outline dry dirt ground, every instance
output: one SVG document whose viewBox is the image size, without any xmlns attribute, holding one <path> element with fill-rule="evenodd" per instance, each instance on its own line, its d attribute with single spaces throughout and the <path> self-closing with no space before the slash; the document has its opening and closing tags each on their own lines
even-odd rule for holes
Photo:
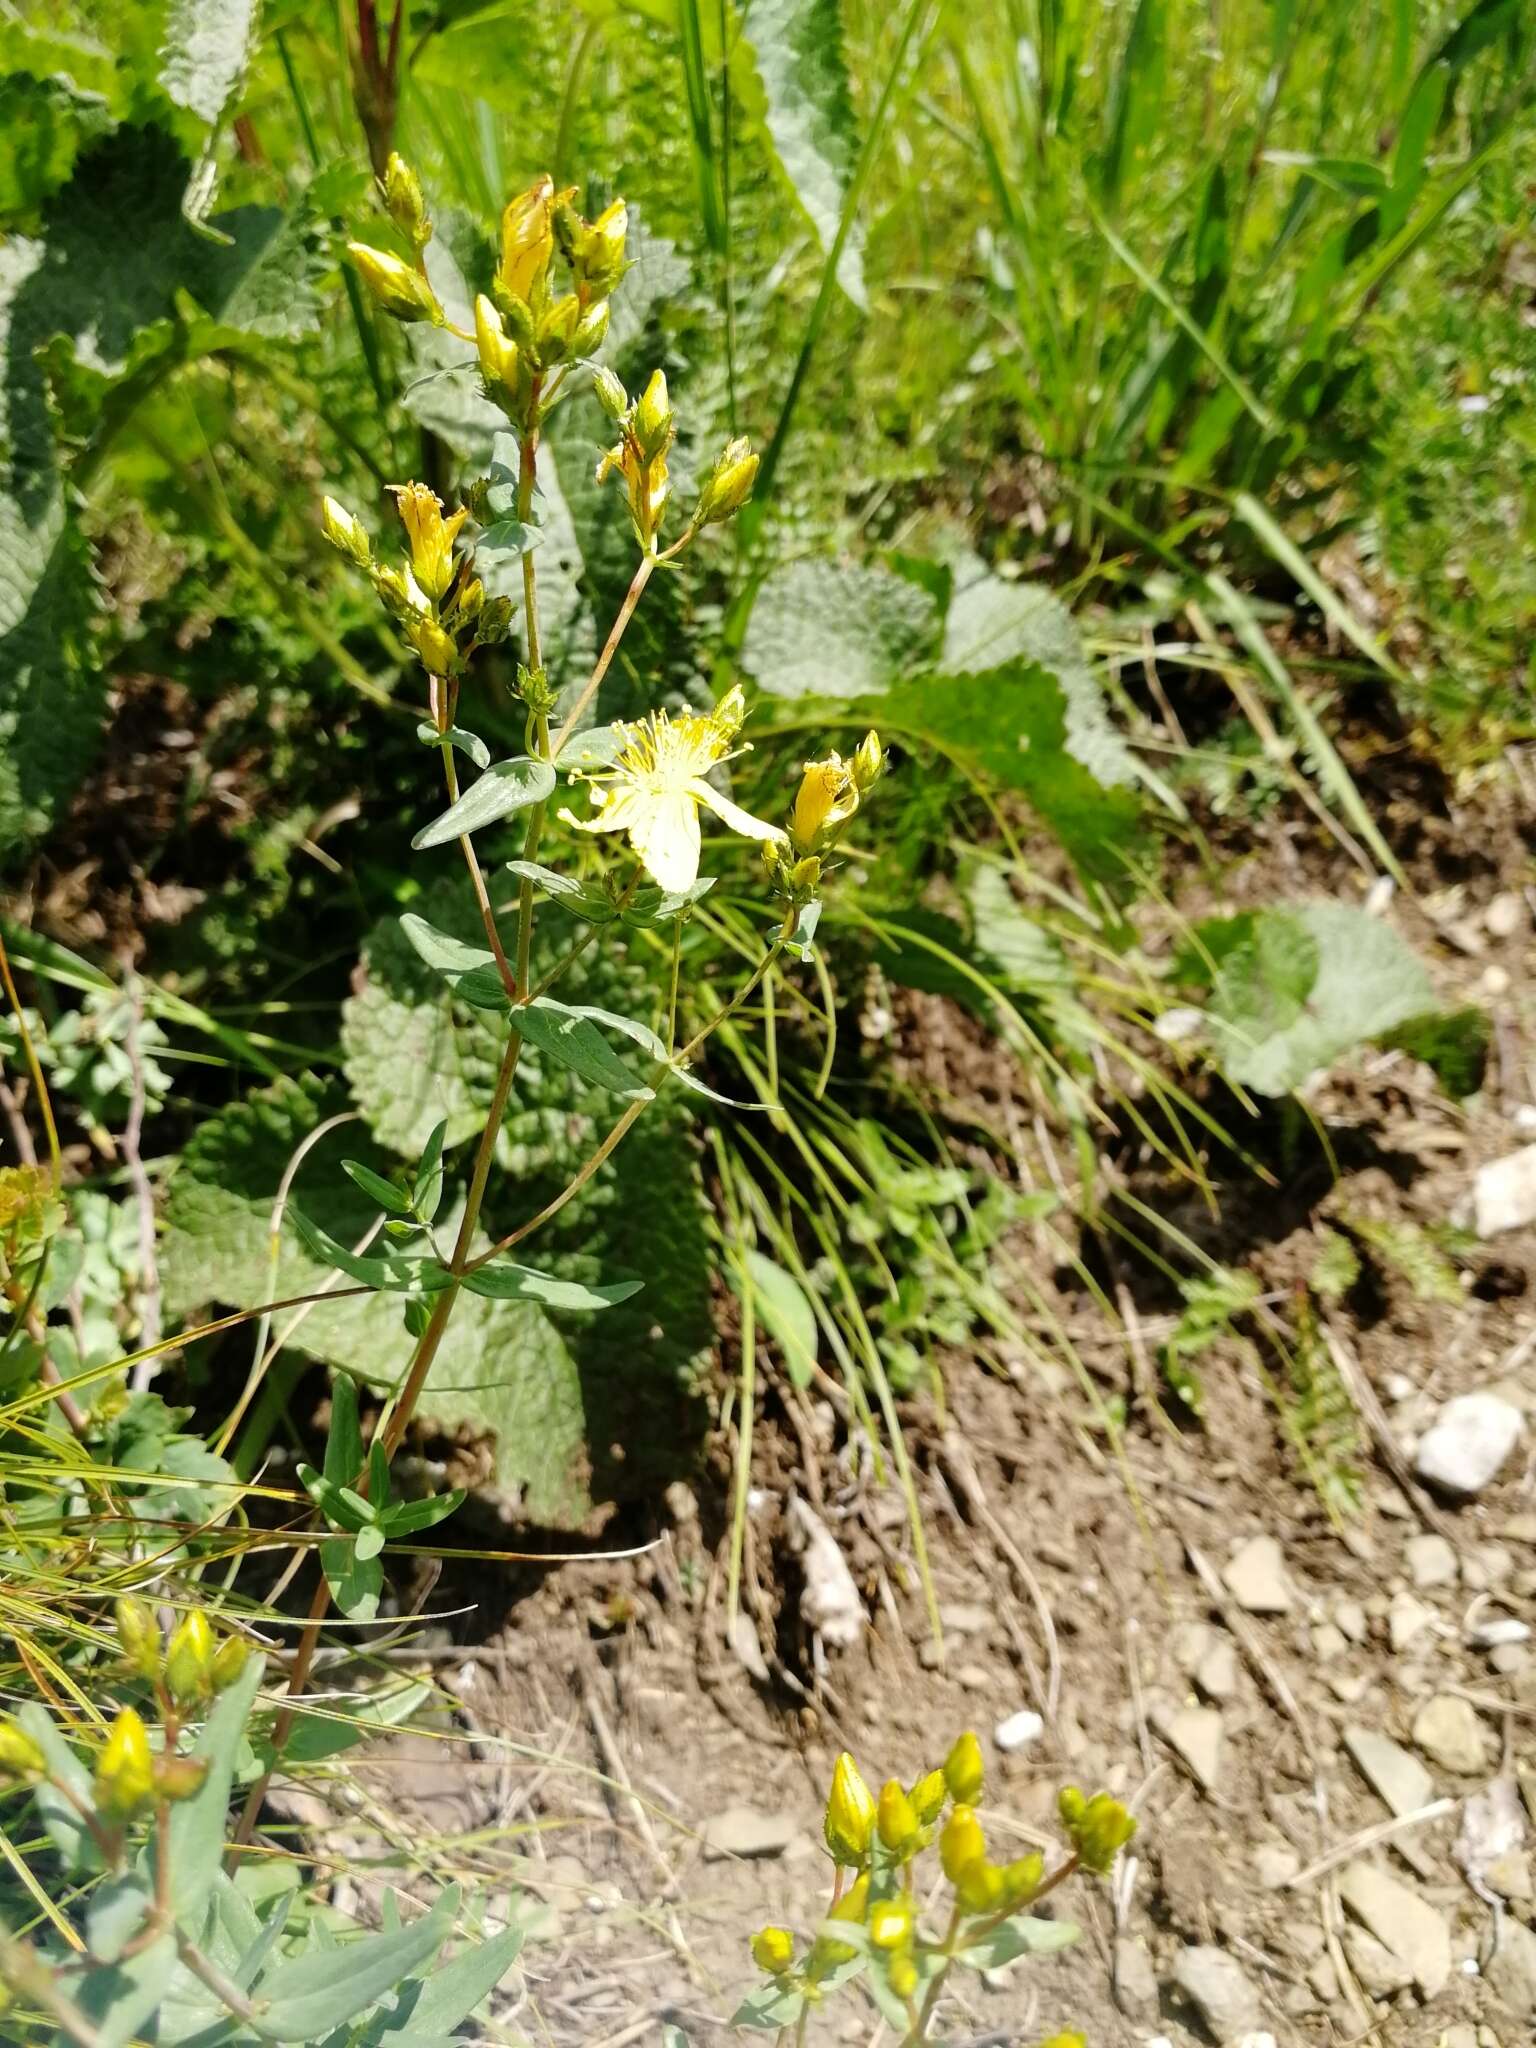
<svg viewBox="0 0 1536 2048">
<path fill-rule="evenodd" d="M 1170 1298 L 1133 1261 L 1107 1277 L 1128 1320 L 1117 1324 L 1028 1237 L 1013 1248 L 1077 1347 L 1097 1395 L 1126 1404 L 1123 1460 L 1097 1423 L 1084 1387 L 1048 1355 L 951 1358 L 943 1414 L 922 1403 L 908 1413 L 945 1644 L 930 1639 L 902 1501 L 889 1473 L 853 1451 L 834 1402 L 768 1385 L 756 1436 L 745 1608 L 755 1626 L 727 1643 L 722 1582 L 730 1444 L 722 1438 L 696 1488 L 673 1487 L 643 1556 L 530 1571 L 496 1596 L 439 1583 L 424 1604 L 439 1614 L 418 1660 L 441 1687 L 436 1717 L 373 1760 L 290 1803 L 318 1855 L 375 1845 L 488 1885 L 493 1912 L 525 1914 L 538 1929 L 507 2024 L 514 2038 L 598 2048 L 661 2041 L 670 2022 L 697 2045 L 732 2039 L 722 2022 L 753 1978 L 745 1938 L 766 1919 L 813 1928 L 827 1889 L 818 1818 L 835 1753 L 846 1745 L 873 1782 L 930 1768 L 962 1727 L 979 1730 L 991 1762 L 984 1817 L 998 1841 L 1047 1841 L 1057 1786 L 1106 1787 L 1134 1805 L 1141 1829 L 1113 1885 L 1074 1884 L 1057 1897 L 1083 1938 L 1059 1956 L 967 1982 L 942 2014 L 946 2041 L 1026 2044 L 1071 2025 L 1098 2047 L 1383 2042 L 1398 2048 L 1519 2048 L 1536 2037 L 1536 1657 L 1518 1625 L 1536 1623 L 1536 1226 L 1472 1249 L 1457 1298 L 1420 1299 L 1403 1273 L 1373 1266 L 1328 1319 L 1363 1444 L 1360 1507 L 1334 1525 L 1285 1442 L 1257 1346 L 1226 1341 L 1204 1360 L 1204 1427 L 1169 1421 L 1151 1383 Z M 1322 1225 L 1341 1211 L 1440 1226 L 1459 1212 L 1478 1165 L 1530 1141 L 1536 1096 L 1525 815 L 1462 815 L 1458 863 L 1420 863 L 1420 907 L 1394 912 L 1433 960 L 1446 993 L 1487 1003 L 1497 1026 L 1487 1084 L 1469 1110 L 1456 1106 L 1403 1056 L 1363 1054 L 1313 1096 L 1338 1162 L 1337 1180 L 1316 1141 L 1271 1149 L 1272 1188 L 1233 1167 L 1214 1221 L 1198 1199 L 1132 1156 L 1121 1163 L 1146 1200 L 1257 1280 L 1282 1310 L 1316 1257 Z M 1525 1413 L 1525 1435 L 1493 1485 L 1457 1507 L 1412 1480 L 1415 1440 L 1450 1396 L 1498 1391 Z M 786 1537 L 798 1498 L 832 1531 L 863 1597 L 868 1626 L 852 1649 L 818 1646 L 800 1616 L 801 1568 Z M 811 2038 L 872 2044 L 883 2036 L 854 1998 L 830 2009 Z M 1042 1720 L 1037 1738 L 1005 1757 L 992 1731 L 1024 1708 Z M 1225 877 L 1227 901 L 1262 900 L 1274 874 L 1260 862 Z M 721 1855 L 711 1828 L 762 1854 Z"/>
</svg>

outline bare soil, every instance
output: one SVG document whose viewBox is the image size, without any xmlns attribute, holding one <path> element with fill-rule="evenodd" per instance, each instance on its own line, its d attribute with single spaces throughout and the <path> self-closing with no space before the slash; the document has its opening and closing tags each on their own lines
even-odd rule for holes
<svg viewBox="0 0 1536 2048">
<path fill-rule="evenodd" d="M 744 1607 L 753 1640 L 727 1639 L 723 1594 L 732 1434 L 720 1432 L 696 1487 L 673 1486 L 640 1555 L 525 1568 L 495 1586 L 421 1588 L 432 1623 L 412 1659 L 441 1686 L 437 1718 L 332 1783 L 287 1795 L 317 1855 L 375 1844 L 489 1886 L 493 1911 L 539 1920 L 512 2026 L 533 2040 L 606 2048 L 661 2040 L 668 2020 L 708 2045 L 753 1977 L 746 1937 L 767 1919 L 812 1929 L 828 1892 L 819 1816 L 836 1751 L 849 1747 L 872 1782 L 932 1767 L 962 1727 L 979 1730 L 991 1762 L 984 1817 L 998 1842 L 1046 1843 L 1058 1786 L 1106 1787 L 1135 1806 L 1141 1828 L 1114 1886 L 1076 1883 L 1057 1897 L 1083 1938 L 1060 1956 L 959 1985 L 942 2030 L 950 2042 L 1026 2043 L 1074 2025 L 1094 2044 L 1209 2043 L 1215 2035 L 1174 1981 L 1182 1951 L 1212 1944 L 1241 1966 L 1275 2042 L 1517 2048 L 1536 2032 L 1507 1960 L 1536 1903 L 1528 1844 L 1536 1819 L 1536 1661 L 1524 1644 L 1477 1648 L 1473 1632 L 1492 1619 L 1536 1622 L 1536 1229 L 1472 1250 L 1458 1299 L 1420 1299 L 1404 1274 L 1372 1263 L 1327 1321 L 1348 1369 L 1363 1452 L 1359 1509 L 1332 1522 L 1284 1438 L 1260 1347 L 1231 1340 L 1205 1358 L 1202 1426 L 1161 1398 L 1154 1356 L 1177 1299 L 1153 1266 L 1085 1241 L 1122 1316 L 1112 1323 L 1039 1233 L 1010 1244 L 1025 1322 L 1043 1332 L 1047 1306 L 1087 1368 L 1085 1386 L 1046 1340 L 1029 1356 L 992 1348 L 947 1360 L 943 1398 L 905 1411 L 945 1638 L 931 1639 L 903 1504 L 890 1472 L 854 1446 L 836 1400 L 770 1378 L 756 1428 Z M 1496 781 L 1443 799 L 1408 848 L 1416 896 L 1392 912 L 1433 959 L 1446 997 L 1485 1003 L 1496 1025 L 1485 1089 L 1459 1107 L 1403 1055 L 1362 1054 L 1315 1091 L 1310 1104 L 1332 1147 L 1270 1115 L 1243 1131 L 1272 1180 L 1213 1154 L 1214 1207 L 1131 1144 L 1115 1160 L 1118 1177 L 1227 1264 L 1248 1268 L 1280 1313 L 1313 1266 L 1324 1225 L 1342 1212 L 1439 1226 L 1460 1210 L 1477 1166 L 1529 1139 L 1518 1113 L 1536 1100 L 1528 898 L 1514 932 L 1494 937 L 1483 917 L 1495 893 L 1527 889 L 1532 811 L 1517 763 Z M 1480 1387 L 1504 1392 L 1529 1418 L 1521 1448 L 1481 1498 L 1453 1507 L 1404 1482 L 1414 1440 L 1445 1398 Z M 1453 1968 L 1440 1989 L 1390 1988 L 1340 1895 L 1340 1879 L 1362 1861 L 1402 1881 L 1448 1930 Z M 1482 1760 L 1461 1773 L 1425 1756 L 1432 1812 L 1397 1823 L 1345 1746 L 1346 1729 L 1387 1737 L 1415 1756 L 1415 1717 L 1437 1695 L 1472 1704 Z M 1261 852 L 1190 888 L 1187 911 L 1360 885 L 1309 824 L 1277 819 Z M 855 1648 L 830 1651 L 804 1626 L 787 1509 L 797 1496 L 833 1531 L 864 1598 L 868 1625 Z M 972 1029 L 941 1005 L 905 1015 L 899 1047 L 950 1095 L 1006 1096 L 1010 1085 Z M 1471 1799 L 1508 1780 L 1521 1842 L 1492 1875 L 1457 1851 Z M 1289 1597 L 1282 1612 L 1245 1612 L 1222 1578 L 1235 1550 L 1263 1535 L 1279 1545 Z M 779 1832 L 773 1854 L 712 1859 L 706 1825 L 743 1806 Z M 1164 1731 L 1192 1705 L 1219 1719 L 1215 1773 L 1202 1784 Z M 822 2039 L 873 2043 L 878 2021 L 852 1997 L 821 2020 Z M 1024 1707 L 1045 1722 L 1034 1743 L 1003 1757 L 991 1731 Z M 1101 1401 L 1124 1408 L 1122 1455 L 1101 1425 Z"/>
</svg>

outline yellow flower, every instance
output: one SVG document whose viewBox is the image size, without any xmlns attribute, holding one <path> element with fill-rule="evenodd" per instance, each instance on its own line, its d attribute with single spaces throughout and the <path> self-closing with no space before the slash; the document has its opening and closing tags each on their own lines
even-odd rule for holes
<svg viewBox="0 0 1536 2048">
<path fill-rule="evenodd" d="M 99 1808 L 110 1818 L 127 1818 L 152 1795 L 154 1787 L 153 1761 L 143 1720 L 132 1708 L 123 1708 L 115 1718 L 97 1764 L 92 1788 Z"/>
<path fill-rule="evenodd" d="M 762 1928 L 751 1939 L 752 1956 L 760 1968 L 773 1975 L 780 1975 L 791 1966 L 794 1952 L 794 1937 L 790 1930 L 779 1926 L 768 1925 Z"/>
<path fill-rule="evenodd" d="M 699 526 L 724 520 L 741 507 L 750 495 L 758 472 L 759 459 L 744 436 L 730 441 L 717 459 L 701 493 L 695 520 Z"/>
<path fill-rule="evenodd" d="M 835 1864 L 857 1868 L 867 1861 L 876 1820 L 876 1804 L 851 1755 L 843 1751 L 837 1758 L 824 1821 L 824 1837 Z"/>
<path fill-rule="evenodd" d="M 592 224 L 583 224 L 574 237 L 573 268 L 579 284 L 592 296 L 602 296 L 612 291 L 624 274 L 627 227 L 627 210 L 623 199 L 613 202 Z"/>
<path fill-rule="evenodd" d="M 901 1894 L 896 1897 L 884 1900 L 872 1907 L 868 1921 L 870 1938 L 875 1947 L 888 1951 L 906 1948 L 912 1937 L 915 1919 L 913 1902 L 909 1894 Z"/>
<path fill-rule="evenodd" d="M 487 382 L 513 388 L 517 382 L 520 360 L 517 344 L 506 334 L 501 317 L 494 304 L 480 293 L 475 300 L 474 317 L 478 356 L 482 373 Z"/>
<path fill-rule="evenodd" d="M 827 844 L 859 808 L 859 792 L 849 765 L 834 751 L 823 761 L 806 763 L 791 818 L 790 837 L 797 849 L 810 853 Z"/>
<path fill-rule="evenodd" d="M 250 1651 L 248 1643 L 240 1636 L 232 1635 L 225 1638 L 214 1655 L 210 1669 L 211 1685 L 216 1692 L 224 1691 L 238 1679 L 249 1659 Z"/>
<path fill-rule="evenodd" d="M 653 879 L 666 891 L 684 891 L 697 880 L 700 854 L 699 807 L 705 806 L 731 830 L 756 841 L 782 838 L 777 828 L 757 819 L 717 791 L 705 778 L 711 768 L 733 755 L 732 743 L 743 719 L 740 688 L 734 689 L 711 716 L 687 713 L 673 720 L 664 709 L 623 728 L 626 741 L 612 768 L 581 778 L 592 782 L 595 815 L 583 820 L 562 809 L 560 818 L 580 830 L 596 833 L 623 832 Z"/>
<path fill-rule="evenodd" d="M 919 1978 L 915 1961 L 909 1955 L 900 1955 L 892 1959 L 888 1972 L 888 1981 L 893 1992 L 904 2000 L 909 2000 L 917 1989 Z"/>
<path fill-rule="evenodd" d="M 546 174 L 507 204 L 501 223 L 501 258 L 495 278 L 501 295 L 510 300 L 528 302 L 546 276 L 553 250 L 553 224 L 555 193 L 552 179 Z"/>
<path fill-rule="evenodd" d="M 152 1611 L 144 1601 L 125 1595 L 115 1602 L 114 1612 L 118 1637 L 127 1663 L 137 1676 L 152 1681 L 159 1675 L 161 1635 Z"/>
<path fill-rule="evenodd" d="M 441 599 L 451 585 L 454 573 L 453 544 L 468 515 L 466 507 L 445 518 L 441 502 L 427 486 L 415 482 L 393 487 L 399 515 L 408 535 L 412 569 L 419 586 L 431 600 Z"/>
</svg>

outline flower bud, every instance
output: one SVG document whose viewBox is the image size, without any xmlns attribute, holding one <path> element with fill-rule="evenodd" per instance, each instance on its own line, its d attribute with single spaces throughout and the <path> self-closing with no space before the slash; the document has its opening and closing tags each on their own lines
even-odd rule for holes
<svg viewBox="0 0 1536 2048">
<path fill-rule="evenodd" d="M 629 406 L 628 395 L 620 378 L 608 366 L 598 365 L 593 368 L 592 374 L 594 391 L 601 406 L 610 419 L 616 422 L 622 419 Z"/>
<path fill-rule="evenodd" d="M 454 608 L 456 619 L 465 624 L 474 623 L 481 611 L 485 601 L 484 585 L 478 577 L 471 576 L 461 586 L 456 596 Z"/>
<path fill-rule="evenodd" d="M 721 521 L 735 513 L 750 496 L 758 473 L 759 459 L 744 436 L 731 440 L 717 459 L 700 495 L 695 522 L 701 526 Z"/>
<path fill-rule="evenodd" d="M 658 368 L 653 373 L 634 409 L 632 430 L 642 456 L 647 462 L 670 446 L 674 430 L 674 417 L 670 404 L 665 372 Z"/>
<path fill-rule="evenodd" d="M 45 1775 L 46 1759 L 39 1745 L 7 1717 L 0 1721 L 0 1779 L 9 1778 L 29 1782 Z"/>
<path fill-rule="evenodd" d="M 1031 1853 L 1002 1867 L 1004 1903 L 1011 1909 L 1029 1902 L 1038 1890 L 1044 1874 L 1044 1857 L 1038 1852 Z"/>
<path fill-rule="evenodd" d="M 909 1894 L 902 1894 L 878 1902 L 871 1908 L 868 1923 L 870 1938 L 875 1947 L 887 1951 L 901 1950 L 910 1943 L 913 1934 L 915 1917 L 912 1899 Z"/>
<path fill-rule="evenodd" d="M 172 1802 L 192 1797 L 200 1788 L 207 1774 L 208 1762 L 203 1757 L 177 1756 L 155 1758 L 153 1769 L 153 1786 L 157 1796 Z"/>
<path fill-rule="evenodd" d="M 542 368 L 550 368 L 565 360 L 572 353 L 573 339 L 584 311 L 576 295 L 569 294 L 551 303 L 539 321 L 537 328 L 536 351 Z"/>
<path fill-rule="evenodd" d="M 390 218 L 419 251 L 432 237 L 432 224 L 427 215 L 418 177 L 397 152 L 391 152 L 381 184 L 385 208 Z"/>
<path fill-rule="evenodd" d="M 1076 1787 L 1067 1787 L 1059 1793 L 1058 1808 L 1065 1829 L 1083 1869 L 1093 1875 L 1107 1875 L 1115 1857 L 1136 1832 L 1137 1822 L 1124 1806 L 1107 1793 L 1097 1793 L 1089 1800 Z"/>
<path fill-rule="evenodd" d="M 194 1704 L 206 1697 L 212 1688 L 213 1636 L 208 1622 L 201 1610 L 193 1610 L 186 1615 L 172 1634 L 166 1653 L 165 1668 L 166 1683 L 173 1699 L 180 1705 Z"/>
<path fill-rule="evenodd" d="M 912 1998 L 918 1987 L 919 1978 L 916 1963 L 910 1955 L 898 1955 L 891 1960 L 887 1974 L 888 1984 L 897 1997 L 905 2001 Z"/>
<path fill-rule="evenodd" d="M 427 320 L 438 326 L 444 324 L 445 315 L 433 289 L 421 273 L 393 255 L 359 242 L 348 242 L 347 252 L 364 283 L 383 311 L 405 323 Z"/>
<path fill-rule="evenodd" d="M 454 639 L 435 621 L 427 617 L 407 627 L 407 636 L 431 675 L 448 676 L 457 664 L 457 651 Z"/>
<path fill-rule="evenodd" d="M 934 1770 L 915 1782 L 909 1795 L 914 1810 L 920 1822 L 925 1825 L 932 1823 L 941 1811 L 947 1796 L 946 1780 L 942 1770 Z"/>
<path fill-rule="evenodd" d="M 828 1921 L 854 1925 L 862 1924 L 868 1907 L 870 1880 L 867 1872 L 860 1875 L 839 1901 L 830 1908 L 826 1916 Z M 856 1952 L 852 1946 L 825 1934 L 818 1934 L 807 1962 L 807 1976 L 813 1981 L 830 1969 L 851 1959 Z"/>
<path fill-rule="evenodd" d="M 951 1883 L 957 1883 L 962 1870 L 985 1856 L 985 1838 L 972 1808 L 965 1804 L 956 1804 L 940 1835 L 940 1858 L 944 1873 Z"/>
<path fill-rule="evenodd" d="M 520 364 L 518 347 L 507 336 L 501 317 L 492 301 L 482 294 L 476 297 L 474 313 L 477 348 L 481 371 L 487 382 L 511 389 L 515 387 Z"/>
<path fill-rule="evenodd" d="M 980 1743 L 973 1732 L 965 1731 L 956 1741 L 943 1767 L 945 1780 L 952 1797 L 961 1805 L 974 1805 L 984 1787 L 985 1769 Z"/>
<path fill-rule="evenodd" d="M 808 855 L 795 862 L 788 873 L 788 886 L 794 894 L 812 895 L 820 885 L 823 864 L 818 856 Z"/>
<path fill-rule="evenodd" d="M 875 1802 L 851 1755 L 843 1751 L 837 1758 L 824 1821 L 824 1839 L 836 1865 L 858 1869 L 867 1862 L 876 1818 Z"/>
<path fill-rule="evenodd" d="M 576 236 L 573 253 L 573 268 L 578 281 L 592 297 L 603 298 L 615 288 L 624 274 L 627 227 L 627 209 L 622 199 L 614 202 L 591 224 L 581 229 Z"/>
<path fill-rule="evenodd" d="M 779 1926 L 768 1925 L 762 1928 L 752 1937 L 751 1950 L 754 1960 L 761 1969 L 773 1975 L 781 1975 L 791 1967 L 794 1953 L 794 1937 L 790 1930 Z"/>
<path fill-rule="evenodd" d="M 917 1848 L 921 1832 L 921 1825 L 906 1792 L 896 1780 L 891 1779 L 883 1787 L 877 1804 L 877 1828 L 882 1843 L 897 1858 L 906 1858 Z"/>
<path fill-rule="evenodd" d="M 877 732 L 870 730 L 856 751 L 850 764 L 854 782 L 861 795 L 866 794 L 884 772 L 885 756 Z"/>
<path fill-rule="evenodd" d="M 93 1792 L 98 1809 L 109 1819 L 127 1819 L 154 1794 L 153 1760 L 144 1723 L 133 1708 L 123 1708 L 114 1720 L 99 1758 L 93 1780 Z"/>
<path fill-rule="evenodd" d="M 483 605 L 476 622 L 477 636 L 482 645 L 495 645 L 505 640 L 509 634 L 513 608 L 511 599 L 505 596 L 492 599 Z"/>
<path fill-rule="evenodd" d="M 578 323 L 571 338 L 571 354 L 578 358 L 589 358 L 601 345 L 607 334 L 610 318 L 610 307 L 605 300 L 589 306 Z"/>
<path fill-rule="evenodd" d="M 144 1601 L 125 1595 L 115 1602 L 114 1611 L 116 1630 L 127 1666 L 138 1677 L 153 1682 L 160 1676 L 161 1632 L 150 1607 Z"/>
<path fill-rule="evenodd" d="M 389 567 L 374 569 L 374 588 L 392 617 L 405 624 L 415 623 L 426 616 L 429 610 L 428 600 L 410 572 Z"/>
<path fill-rule="evenodd" d="M 512 199 L 504 210 L 501 226 L 501 253 L 495 280 L 498 301 L 504 306 L 510 302 L 528 303 L 544 283 L 553 251 L 554 186 L 551 178 L 545 174 L 523 193 Z"/>
<path fill-rule="evenodd" d="M 1087 2039 L 1079 2030 L 1064 2030 L 1039 2043 L 1037 2048 L 1088 2048 Z"/>
<path fill-rule="evenodd" d="M 996 1911 L 1005 1901 L 1005 1884 L 1002 1870 L 981 1857 L 965 1865 L 954 1882 L 957 1899 L 965 1910 L 972 1913 L 988 1913 Z"/>
<path fill-rule="evenodd" d="M 322 504 L 322 531 L 327 541 L 360 567 L 368 567 L 371 560 L 371 551 L 368 537 L 360 522 L 336 499 L 326 495 Z"/>
<path fill-rule="evenodd" d="M 211 1663 L 210 1674 L 213 1691 L 220 1692 L 226 1690 L 239 1678 L 249 1658 L 250 1650 L 247 1640 L 237 1635 L 229 1635 L 220 1643 Z"/>
</svg>

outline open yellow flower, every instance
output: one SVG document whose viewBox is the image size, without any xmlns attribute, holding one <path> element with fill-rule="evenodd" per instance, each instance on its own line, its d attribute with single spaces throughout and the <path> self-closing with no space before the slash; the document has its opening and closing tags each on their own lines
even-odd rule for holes
<svg viewBox="0 0 1536 2048">
<path fill-rule="evenodd" d="M 440 600 L 450 587 L 455 571 L 453 545 L 468 516 L 467 508 L 461 508 L 446 518 L 440 500 L 427 486 L 414 482 L 392 487 L 409 544 L 412 568 L 418 583 L 432 601 Z"/>
<path fill-rule="evenodd" d="M 688 713 L 673 719 L 664 709 L 624 727 L 625 742 L 612 767 L 581 779 L 591 781 L 595 815 L 584 820 L 563 809 L 560 818 L 578 829 L 595 833 L 623 832 L 653 879 L 665 890 L 679 892 L 691 887 L 698 877 L 701 838 L 698 812 L 703 805 L 733 832 L 758 841 L 783 840 L 783 832 L 746 812 L 708 783 L 707 772 L 738 750 L 732 747 L 744 715 L 739 687 L 710 716 Z"/>
</svg>

